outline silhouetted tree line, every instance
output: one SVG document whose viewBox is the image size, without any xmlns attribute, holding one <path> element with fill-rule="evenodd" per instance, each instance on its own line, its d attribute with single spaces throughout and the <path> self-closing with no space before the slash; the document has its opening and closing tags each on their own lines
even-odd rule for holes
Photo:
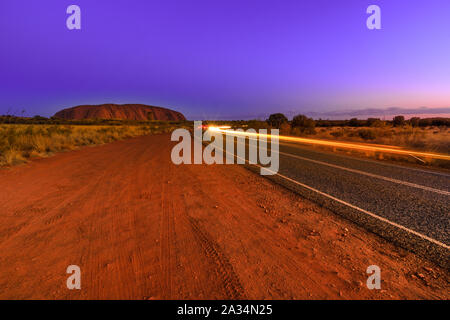
<svg viewBox="0 0 450 320">
<path fill-rule="evenodd" d="M 365 120 L 354 118 L 347 120 L 322 120 L 324 119 L 315 120 L 304 115 L 298 115 L 294 117 L 292 121 L 289 121 L 286 116 L 281 113 L 270 114 L 268 119 L 266 120 L 269 125 L 275 128 L 281 128 L 283 124 L 290 124 L 294 128 L 299 128 L 303 130 L 310 130 L 316 127 L 381 127 L 389 124 L 395 126 L 399 126 L 410 125 L 414 127 L 439 126 L 450 126 L 450 118 L 426 118 L 422 119 L 418 117 L 413 117 L 409 120 L 405 120 L 405 117 L 401 115 L 393 117 L 393 120 L 382 120 L 378 118 L 369 118 Z"/>
<path fill-rule="evenodd" d="M 415 127 L 440 126 L 445 126 L 450 127 L 450 118 L 443 118 L 439 117 L 422 119 L 418 117 L 414 117 L 406 121 L 404 116 L 397 116 L 390 120 L 382 120 L 378 118 L 369 118 L 365 120 L 354 118 L 347 120 L 327 120 L 321 119 L 315 120 L 304 115 L 297 115 L 290 121 L 283 113 L 276 113 L 270 115 L 266 121 L 257 120 L 219 121 L 209 121 L 214 124 L 231 124 L 235 126 L 247 126 L 253 128 L 264 128 L 268 125 L 275 128 L 280 128 L 284 125 L 288 125 L 294 128 L 298 128 L 301 132 L 310 131 L 317 127 L 381 127 L 387 125 L 399 126 L 408 125 Z M 37 115 L 33 117 L 25 117 L 9 115 L 0 116 L 0 124 L 44 124 L 67 125 L 138 125 L 159 124 L 186 125 L 192 123 L 192 121 L 158 121 L 154 120 L 150 121 L 125 120 L 103 119 L 94 119 L 70 120 L 52 117 L 48 118 Z M 210 122 L 204 121 L 205 125 Z"/>
</svg>

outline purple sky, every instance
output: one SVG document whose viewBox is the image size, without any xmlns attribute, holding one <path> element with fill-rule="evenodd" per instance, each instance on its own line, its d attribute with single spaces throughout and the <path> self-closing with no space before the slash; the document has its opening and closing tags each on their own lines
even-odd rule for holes
<svg viewBox="0 0 450 320">
<path fill-rule="evenodd" d="M 255 0 L 156 1 L 148 0 L 0 0 L 0 114 L 10 111 L 19 115 L 23 108 L 28 116 L 39 115 L 49 116 L 63 108 L 81 104 L 120 103 L 140 103 L 165 106 L 181 111 L 189 118 L 253 118 L 273 112 L 313 112 L 324 114 L 329 111 L 395 107 L 400 108 L 450 108 L 450 0 L 319 0 L 309 1 Z M 71 4 L 80 5 L 82 13 L 82 30 L 69 31 L 66 27 L 66 8 Z M 366 25 L 366 9 L 371 3 L 381 6 L 382 30 L 367 30 Z"/>
</svg>

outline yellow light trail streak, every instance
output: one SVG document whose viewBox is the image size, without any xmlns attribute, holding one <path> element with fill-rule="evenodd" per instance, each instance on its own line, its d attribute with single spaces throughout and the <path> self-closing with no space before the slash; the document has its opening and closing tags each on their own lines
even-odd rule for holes
<svg viewBox="0 0 450 320">
<path fill-rule="evenodd" d="M 429 158 L 446 160 L 450 160 L 450 155 L 441 154 L 400 149 L 394 146 L 379 146 L 365 145 L 352 143 L 342 142 L 338 142 L 326 140 L 303 138 L 299 137 L 283 136 L 279 136 L 279 140 L 287 141 L 304 143 L 309 144 L 343 148 L 350 149 L 362 150 L 367 151 L 374 151 L 388 153 L 400 154 L 412 156 Z M 220 132 L 233 135 L 260 136 L 269 138 L 272 136 L 269 134 L 264 134 L 231 130 L 228 129 L 228 127 L 221 127 L 209 126 L 208 130 Z"/>
</svg>

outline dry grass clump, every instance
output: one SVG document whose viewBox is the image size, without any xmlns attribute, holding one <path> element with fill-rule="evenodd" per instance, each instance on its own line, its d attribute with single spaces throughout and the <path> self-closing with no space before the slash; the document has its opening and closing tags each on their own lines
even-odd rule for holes
<svg viewBox="0 0 450 320">
<path fill-rule="evenodd" d="M 13 165 L 25 162 L 34 157 L 45 157 L 57 152 L 71 150 L 81 146 L 89 145 L 102 144 L 118 140 L 147 134 L 167 132 L 171 131 L 173 128 L 169 126 L 160 126 L 156 125 L 150 126 L 96 126 L 92 125 L 88 126 L 54 125 L 20 125 L 9 124 L 5 125 L 0 125 L 0 166 Z"/>
</svg>

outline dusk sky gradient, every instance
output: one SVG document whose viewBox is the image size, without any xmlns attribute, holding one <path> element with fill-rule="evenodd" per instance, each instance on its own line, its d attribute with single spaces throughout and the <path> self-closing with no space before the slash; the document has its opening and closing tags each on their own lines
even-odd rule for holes
<svg viewBox="0 0 450 320">
<path fill-rule="evenodd" d="M 0 0 L 0 115 L 10 111 L 18 114 L 23 108 L 28 116 L 40 115 L 50 116 L 60 109 L 82 104 L 119 103 L 140 103 L 168 107 L 184 113 L 188 119 L 215 118 L 248 119 L 275 112 L 300 113 L 379 108 L 450 108 L 450 0 L 316 0 L 312 1 L 239 0 L 163 1 L 141 0 L 51 0 Z M 368 30 L 366 26 L 366 9 L 371 3 L 381 6 L 382 30 Z M 66 9 L 71 3 L 81 7 L 82 30 L 66 29 Z"/>
</svg>

